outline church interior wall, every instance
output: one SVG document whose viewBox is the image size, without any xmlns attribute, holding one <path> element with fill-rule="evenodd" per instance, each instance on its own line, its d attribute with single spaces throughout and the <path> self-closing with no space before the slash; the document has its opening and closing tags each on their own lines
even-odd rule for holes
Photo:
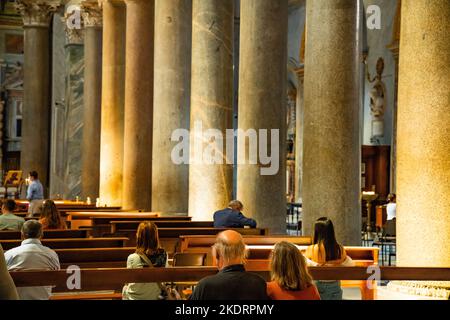
<svg viewBox="0 0 450 320">
<path fill-rule="evenodd" d="M 386 88 L 386 101 L 384 117 L 384 136 L 372 140 L 372 120 L 370 102 L 370 91 L 373 87 L 373 83 L 370 83 L 365 76 L 365 85 L 363 114 L 363 145 L 391 145 L 393 122 L 393 111 L 395 103 L 395 61 L 391 52 L 388 47 L 392 40 L 393 28 L 397 5 L 397 0 L 364 0 L 365 13 L 370 5 L 378 5 L 381 9 L 381 29 L 367 30 L 367 36 L 368 54 L 367 61 L 369 73 L 372 78 L 376 75 L 376 65 L 379 58 L 383 58 L 385 66 L 382 80 Z"/>
</svg>

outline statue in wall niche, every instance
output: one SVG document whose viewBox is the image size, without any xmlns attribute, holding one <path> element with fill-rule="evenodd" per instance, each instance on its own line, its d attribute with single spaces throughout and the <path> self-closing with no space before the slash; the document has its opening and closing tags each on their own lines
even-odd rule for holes
<svg viewBox="0 0 450 320">
<path fill-rule="evenodd" d="M 377 84 L 369 91 L 371 113 L 374 118 L 379 118 L 383 117 L 384 113 L 385 101 L 384 89 L 382 85 L 378 84 Z"/>
<path fill-rule="evenodd" d="M 2 90 L 6 90 L 10 88 L 18 88 L 23 86 L 24 72 L 22 64 L 19 62 L 15 63 L 17 64 L 8 65 L 7 68 L 6 72 L 5 81 L 1 84 Z"/>
<path fill-rule="evenodd" d="M 367 76 L 369 83 L 374 83 L 373 87 L 369 90 L 370 102 L 370 106 L 372 118 L 372 139 L 384 136 L 384 116 L 386 104 L 386 89 L 385 85 L 382 80 L 385 65 L 383 58 L 380 57 L 377 62 L 376 69 L 377 74 L 372 80 L 368 70 L 367 61 L 366 64 L 366 68 Z"/>
</svg>

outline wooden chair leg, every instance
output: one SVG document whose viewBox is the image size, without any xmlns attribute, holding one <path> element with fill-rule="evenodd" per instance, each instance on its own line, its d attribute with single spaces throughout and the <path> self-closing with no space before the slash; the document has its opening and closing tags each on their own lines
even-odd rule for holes
<svg viewBox="0 0 450 320">
<path fill-rule="evenodd" d="M 369 281 L 362 281 L 360 285 L 362 300 L 375 300 L 376 298 L 376 294 L 377 286 L 376 281 L 371 281 L 372 288 L 371 290 L 368 286 L 368 283 Z"/>
</svg>

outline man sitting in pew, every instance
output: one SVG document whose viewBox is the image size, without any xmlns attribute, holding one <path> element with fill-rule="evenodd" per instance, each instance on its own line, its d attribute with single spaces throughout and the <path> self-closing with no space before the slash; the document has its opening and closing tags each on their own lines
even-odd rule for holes
<svg viewBox="0 0 450 320">
<path fill-rule="evenodd" d="M 245 244 L 241 235 L 235 231 L 227 230 L 219 234 L 212 249 L 219 269 L 219 273 L 203 279 L 199 282 L 190 298 L 192 300 L 268 300 L 266 282 L 258 275 L 246 272 L 244 266 L 244 262 L 246 254 L 246 249 Z"/>
<path fill-rule="evenodd" d="M 16 208 L 16 203 L 15 201 L 11 199 L 6 199 L 8 200 L 4 200 L 2 205 L 1 212 L 2 210 L 2 215 L 0 215 L 0 230 L 5 230 L 20 231 L 25 220 L 21 217 L 19 217 L 13 214 L 13 212 Z"/>
<path fill-rule="evenodd" d="M 248 226 L 251 228 L 256 228 L 257 224 L 255 220 L 250 218 L 246 218 L 242 213 L 243 208 L 243 204 L 238 200 L 234 200 L 229 203 L 228 208 L 218 211 L 214 213 L 214 228 L 242 228 Z"/>
<path fill-rule="evenodd" d="M 9 271 L 45 270 L 60 270 L 60 265 L 58 256 L 53 250 L 42 245 L 40 240 L 43 234 L 42 226 L 37 220 L 30 220 L 25 222 L 22 228 L 22 236 L 23 240 L 21 246 L 15 248 L 10 250 L 6 251 L 5 256 L 6 264 Z M 21 288 L 17 288 L 17 291 L 21 300 L 48 300 L 51 295 L 52 287 L 23 287 Z"/>
</svg>

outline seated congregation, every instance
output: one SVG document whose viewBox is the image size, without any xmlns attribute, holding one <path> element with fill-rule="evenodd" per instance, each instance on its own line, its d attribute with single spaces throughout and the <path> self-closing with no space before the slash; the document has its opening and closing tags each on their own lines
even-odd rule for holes
<svg viewBox="0 0 450 320">
<path fill-rule="evenodd" d="M 255 228 L 256 221 L 246 218 L 241 212 L 244 205 L 236 200 L 230 203 L 229 208 L 214 213 L 214 225 L 217 229 L 214 242 L 210 250 L 203 250 L 201 263 L 197 264 L 192 263 L 187 265 L 204 266 L 208 264 L 217 267 L 218 272 L 186 287 L 162 282 L 144 283 L 124 283 L 121 292 L 114 295 L 126 300 L 158 300 L 162 299 L 223 300 L 341 300 L 343 292 L 340 281 L 333 280 L 319 281 L 313 279 L 307 268 L 311 267 L 354 266 L 354 262 L 347 253 L 345 248 L 337 242 L 332 221 L 324 217 L 315 222 L 313 240 L 286 237 L 256 236 L 241 234 L 245 226 Z M 113 251 L 129 255 L 116 265 L 126 264 L 126 269 L 157 268 L 169 268 L 180 265 L 175 261 L 190 252 L 178 253 L 171 252 L 165 238 L 160 238 L 166 228 L 157 226 L 167 222 L 144 220 L 139 222 L 135 236 L 135 247 L 70 249 L 58 247 L 47 235 L 54 231 L 68 232 L 66 222 L 59 212 L 54 202 L 48 200 L 44 202 L 40 218 L 20 218 L 13 215 L 15 202 L 7 199 L 2 208 L 4 222 L 2 230 L 20 230 L 22 241 L 18 247 L 9 248 L 10 240 L 3 240 L 2 233 L 10 231 L 0 231 L 0 299 L 44 300 L 58 298 L 57 294 L 52 295 L 52 287 L 15 287 L 9 272 L 32 270 L 59 270 L 74 262 L 66 260 L 70 253 L 79 250 L 92 251 L 94 255 L 112 254 Z M 260 251 L 252 249 L 252 244 L 258 242 L 254 239 L 270 240 L 273 245 L 267 258 L 267 265 L 262 268 L 270 271 L 270 279 L 264 279 L 256 273 L 247 270 L 252 264 L 253 255 L 262 255 Z M 206 242 L 201 234 L 184 237 Z M 206 263 L 206 256 L 211 256 L 211 263 Z M 8 247 L 4 254 L 1 245 Z M 301 247 L 302 241 L 310 245 Z M 67 243 L 75 239 L 65 239 Z M 87 240 L 101 240 L 95 238 Z"/>
</svg>

